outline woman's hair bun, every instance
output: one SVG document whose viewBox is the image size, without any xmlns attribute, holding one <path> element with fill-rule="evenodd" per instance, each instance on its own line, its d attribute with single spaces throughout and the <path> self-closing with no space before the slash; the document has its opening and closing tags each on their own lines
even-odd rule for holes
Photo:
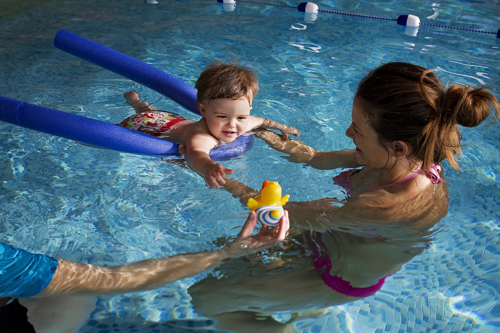
<svg viewBox="0 0 500 333">
<path fill-rule="evenodd" d="M 474 127 L 479 125 L 489 116 L 492 106 L 497 109 L 496 118 L 498 118 L 498 105 L 494 96 L 486 90 L 486 87 L 475 88 L 472 86 L 468 86 L 457 84 L 453 84 L 446 90 L 441 109 L 445 112 L 452 112 L 458 124 L 467 127 Z"/>
</svg>

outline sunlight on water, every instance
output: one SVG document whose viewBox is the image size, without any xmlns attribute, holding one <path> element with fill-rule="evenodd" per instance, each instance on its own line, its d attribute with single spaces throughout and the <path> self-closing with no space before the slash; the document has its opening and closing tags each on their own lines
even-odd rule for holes
<svg viewBox="0 0 500 333">
<path fill-rule="evenodd" d="M 407 61 L 435 69 L 443 82 L 484 85 L 498 89 L 500 46 L 494 36 L 421 26 L 416 38 L 405 34 L 405 29 L 393 22 L 321 13 L 315 22 L 306 22 L 302 13 L 284 8 L 238 3 L 234 12 L 225 11 L 216 1 L 162 1 L 152 6 L 142 1 L 53 1 L 31 6 L 9 7 L 0 14 L 3 42 L 0 73 L 3 96 L 116 124 L 132 113 L 122 94 L 134 89 L 149 103 L 191 119 L 199 118 L 160 94 L 127 79 L 53 48 L 53 36 L 62 27 L 169 72 L 192 86 L 200 72 L 211 60 L 222 59 L 246 63 L 257 72 L 261 86 L 251 113 L 298 127 L 303 133 L 298 139 L 322 151 L 352 148 L 352 141 L 343 134 L 350 123 L 351 102 L 359 80 L 372 68 L 388 61 Z M 209 190 L 195 173 L 159 159 L 90 148 L 71 141 L 0 122 L 2 241 L 24 249 L 73 260 L 109 266 L 155 257 L 215 249 L 236 234 L 249 210 L 223 190 Z M 428 248 L 387 279 L 382 289 L 373 296 L 327 309 L 293 324 L 298 332 L 495 332 L 499 325 L 499 261 L 500 211 L 498 126 L 490 122 L 475 130 L 463 129 L 463 156 L 460 160 L 462 172 L 458 175 L 445 163 L 445 174 L 450 186 L 450 210 Z M 188 288 L 213 272 L 209 271 L 148 292 L 99 297 L 96 309 L 81 333 L 128 332 L 216 332 L 212 321 L 194 312 Z M 234 178 L 254 188 L 260 188 L 265 179 L 278 181 L 294 201 L 308 201 L 326 197 L 345 197 L 341 189 L 331 185 L 337 171 L 319 171 L 289 162 L 258 139 L 248 153 L 223 164 L 236 170 Z M 423 22 L 497 32 L 499 5 L 493 1 L 432 3 L 408 0 L 404 1 L 323 1 L 317 4 L 323 9 L 395 19 L 411 9 Z M 273 252 L 265 255 L 276 273 L 292 264 L 305 265 L 304 261 L 273 262 Z M 293 314 L 284 310 L 273 315 L 280 322 L 287 322 Z M 228 269 L 256 268 L 251 259 Z M 298 5 L 292 1 L 269 1 L 276 5 Z"/>
</svg>

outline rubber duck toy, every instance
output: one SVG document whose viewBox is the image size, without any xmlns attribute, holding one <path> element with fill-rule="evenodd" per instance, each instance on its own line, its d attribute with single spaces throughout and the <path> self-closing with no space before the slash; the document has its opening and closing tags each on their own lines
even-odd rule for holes
<svg viewBox="0 0 500 333">
<path fill-rule="evenodd" d="M 282 206 L 288 202 L 290 196 L 286 195 L 282 197 L 282 189 L 278 182 L 271 182 L 266 179 L 263 184 L 260 196 L 256 197 L 255 199 L 251 198 L 248 200 L 247 205 L 251 210 L 256 212 L 257 214 L 258 221 L 269 226 L 275 226 L 284 214 Z"/>
</svg>

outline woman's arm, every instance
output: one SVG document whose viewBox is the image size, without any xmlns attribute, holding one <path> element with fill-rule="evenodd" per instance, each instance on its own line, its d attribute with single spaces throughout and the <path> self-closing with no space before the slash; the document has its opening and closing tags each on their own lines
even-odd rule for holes
<svg viewBox="0 0 500 333">
<path fill-rule="evenodd" d="M 332 198 L 327 198 L 306 202 L 288 202 L 285 207 L 293 217 L 292 224 L 294 228 L 324 232 L 330 230 L 339 230 L 358 235 L 383 236 L 389 238 L 403 234 L 408 235 L 410 230 L 417 232 L 428 230 L 441 220 L 447 214 L 448 208 L 447 190 L 445 185 L 431 186 L 418 192 L 410 193 L 402 191 L 395 193 L 388 193 L 383 190 L 366 192 L 342 201 Z"/>
<path fill-rule="evenodd" d="M 38 296 L 101 294 L 110 294 L 153 289 L 181 278 L 199 273 L 210 267 L 217 265 L 224 259 L 223 253 L 217 252 L 205 252 L 207 253 L 187 254 L 161 259 L 152 259 L 128 265 L 107 268 L 89 264 L 81 264 L 59 258 L 58 266 L 51 282 Z"/>
<path fill-rule="evenodd" d="M 317 169 L 328 170 L 338 168 L 354 168 L 360 166 L 356 159 L 356 155 L 355 150 L 346 150 L 326 152 L 319 151 L 309 146 L 305 145 L 302 141 L 290 140 L 283 141 L 280 136 L 271 131 L 263 130 L 257 130 L 254 134 L 268 144 L 272 148 L 278 151 L 289 154 L 291 156 L 285 158 L 292 162 L 299 163 L 303 163 Z"/>
<path fill-rule="evenodd" d="M 428 197 L 426 201 L 422 198 L 411 207 L 398 204 L 395 199 L 378 193 L 369 192 L 346 201 L 341 201 L 335 198 L 326 198 L 305 202 L 288 202 L 285 207 L 293 218 L 291 224 L 294 229 L 309 230 L 320 232 L 336 229 L 347 231 L 351 229 L 364 228 L 368 226 L 390 230 L 386 226 L 397 224 L 403 221 L 412 221 L 421 220 L 423 215 L 433 216 L 436 214 L 424 212 L 436 206 L 432 201 L 434 197 Z M 246 207 L 249 198 L 255 198 L 260 192 L 238 181 L 225 177 L 226 183 L 223 188 L 230 193 Z M 438 220 L 432 218 L 431 225 L 441 218 L 443 214 L 439 214 Z M 408 208 L 417 208 L 413 210 Z"/>
<path fill-rule="evenodd" d="M 354 204 L 342 202 L 334 198 L 325 198 L 308 202 L 288 202 L 285 206 L 288 211 L 292 212 L 292 226 L 297 229 L 318 231 L 319 232 L 330 230 L 336 226 L 346 226 L 352 223 L 352 218 L 362 219 L 367 213 L 370 216 L 369 210 L 362 209 L 358 204 Z M 252 188 L 236 180 L 226 177 L 225 178 L 226 183 L 223 188 L 234 196 L 233 197 L 239 199 L 240 203 L 246 207 L 249 198 L 254 198 L 260 195 L 260 191 Z"/>
<path fill-rule="evenodd" d="M 365 201 L 347 202 L 342 202 L 335 198 L 325 198 L 308 202 L 288 202 L 285 207 L 288 211 L 292 212 L 293 219 L 291 223 L 294 229 L 309 230 L 320 232 L 325 232 L 329 230 L 342 230 L 347 232 L 351 229 L 357 228 L 360 226 L 375 225 L 379 225 L 380 221 L 383 223 L 389 223 L 390 219 L 383 219 L 384 210 L 377 207 L 378 203 Z"/>
<path fill-rule="evenodd" d="M 74 295 L 91 294 L 109 294 L 129 292 L 153 289 L 171 282 L 200 273 L 219 264 L 225 259 L 248 254 L 282 241 L 286 238 L 289 228 L 288 211 L 280 221 L 280 226 L 271 229 L 263 228 L 256 236 L 250 237 L 257 221 L 255 212 L 251 212 L 236 240 L 224 248 L 216 251 L 178 255 L 159 259 L 152 259 L 126 265 L 107 268 L 89 264 L 80 264 L 67 260 L 59 259 L 59 263 L 51 282 L 38 296 Z"/>
</svg>

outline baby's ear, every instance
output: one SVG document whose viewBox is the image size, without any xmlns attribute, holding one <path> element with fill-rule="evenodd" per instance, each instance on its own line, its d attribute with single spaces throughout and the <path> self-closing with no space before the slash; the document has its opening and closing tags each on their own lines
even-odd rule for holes
<svg viewBox="0 0 500 333">
<path fill-rule="evenodd" d="M 184 156 L 186 155 L 186 150 L 185 145 L 181 144 L 178 146 L 178 150 L 181 155 Z"/>
<path fill-rule="evenodd" d="M 199 108 L 200 113 L 202 116 L 203 118 L 205 115 L 205 109 L 202 103 L 201 102 L 197 102 L 198 110 Z"/>
</svg>

